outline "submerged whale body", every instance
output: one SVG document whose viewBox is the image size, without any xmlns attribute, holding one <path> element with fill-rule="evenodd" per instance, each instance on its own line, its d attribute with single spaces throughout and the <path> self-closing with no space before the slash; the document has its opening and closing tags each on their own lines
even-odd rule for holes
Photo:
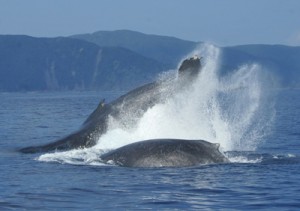
<svg viewBox="0 0 300 211">
<path fill-rule="evenodd" d="M 120 121 L 120 125 L 125 127 L 128 122 L 135 124 L 138 118 L 142 116 L 147 110 L 155 105 L 155 104 L 164 102 L 166 99 L 166 93 L 175 88 L 169 86 L 170 90 L 166 89 L 168 83 L 164 81 L 155 81 L 157 82 L 150 83 L 137 88 L 120 97 L 109 104 L 105 104 L 102 100 L 97 108 L 93 111 L 83 124 L 80 129 L 54 142 L 40 146 L 33 146 L 20 149 L 20 152 L 27 153 L 47 152 L 57 150 L 65 150 L 95 146 L 101 135 L 107 132 L 109 118 L 121 119 Z M 178 71 L 178 79 L 176 83 L 180 84 L 176 87 L 180 89 L 184 85 L 191 82 L 192 79 L 195 78 L 201 69 L 201 65 L 200 58 L 194 57 L 183 61 Z M 122 121 L 122 115 L 125 113 L 133 113 L 136 115 L 126 116 L 126 120 Z"/>
<path fill-rule="evenodd" d="M 151 140 L 142 141 L 130 144 L 119 148 L 102 155 L 101 158 L 103 162 L 108 163 L 112 163 L 120 166 L 129 167 L 184 167 L 201 165 L 205 164 L 222 163 L 226 163 L 230 161 L 219 151 L 219 144 L 214 144 L 201 140 L 194 140 L 172 139 L 155 139 Z"/>
</svg>

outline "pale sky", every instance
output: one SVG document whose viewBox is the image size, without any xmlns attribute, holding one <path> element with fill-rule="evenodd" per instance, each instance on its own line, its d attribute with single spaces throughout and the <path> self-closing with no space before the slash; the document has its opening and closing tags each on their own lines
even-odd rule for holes
<svg viewBox="0 0 300 211">
<path fill-rule="evenodd" d="M 300 0 L 0 0 L 0 34 L 23 34 L 38 37 L 47 37 L 66 36 L 84 33 L 90 33 L 101 30 L 109 30 L 128 29 L 150 34 L 165 35 L 193 41 L 208 41 L 223 46 L 246 44 L 279 44 L 300 46 Z"/>
</svg>

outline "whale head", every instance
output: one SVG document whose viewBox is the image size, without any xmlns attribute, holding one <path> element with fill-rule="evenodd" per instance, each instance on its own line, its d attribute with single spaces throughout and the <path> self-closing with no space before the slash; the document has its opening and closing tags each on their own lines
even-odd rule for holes
<svg viewBox="0 0 300 211">
<path fill-rule="evenodd" d="M 178 74 L 180 78 L 196 78 L 199 73 L 201 69 L 201 59 L 202 57 L 195 56 L 184 60 L 181 64 L 178 70 Z"/>
</svg>

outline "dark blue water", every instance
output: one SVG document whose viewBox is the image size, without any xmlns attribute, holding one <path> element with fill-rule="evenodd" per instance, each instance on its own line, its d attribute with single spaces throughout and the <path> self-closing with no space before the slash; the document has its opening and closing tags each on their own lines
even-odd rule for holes
<svg viewBox="0 0 300 211">
<path fill-rule="evenodd" d="M 162 209 L 195 210 L 199 209 L 252 210 L 256 209 L 273 210 L 296 210 L 300 208 L 300 97 L 299 90 L 280 90 L 277 95 L 276 106 L 276 118 L 271 132 L 258 147 L 256 151 L 248 152 L 228 152 L 227 156 L 245 156 L 250 162 L 240 162 L 218 165 L 209 165 L 190 168 L 158 168 L 154 169 L 132 168 L 126 168 L 111 166 L 76 165 L 37 161 L 38 154 L 22 154 L 15 151 L 19 148 L 48 142 L 65 135 L 78 128 L 96 106 L 101 98 L 112 99 L 121 93 L 97 93 L 93 92 L 67 93 L 0 93 L 0 210 L 80 210 L 113 209 L 126 210 L 139 209 Z"/>
</svg>

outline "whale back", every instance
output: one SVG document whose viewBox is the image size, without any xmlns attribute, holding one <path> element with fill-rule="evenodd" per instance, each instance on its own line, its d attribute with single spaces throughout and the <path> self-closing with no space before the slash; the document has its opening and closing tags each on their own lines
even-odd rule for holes
<svg viewBox="0 0 300 211">
<path fill-rule="evenodd" d="M 108 121 L 110 117 L 117 119 L 120 126 L 126 128 L 129 123 L 133 126 L 136 124 L 138 119 L 150 108 L 159 103 L 163 103 L 166 99 L 167 96 L 173 96 L 169 93 L 171 89 L 173 94 L 184 86 L 189 84 L 191 80 L 178 80 L 177 85 L 175 81 L 177 89 L 173 88 L 174 84 L 167 81 L 158 81 L 141 86 L 121 96 L 115 100 L 107 104 L 102 100 L 97 107 L 87 118 L 78 130 L 53 142 L 38 146 L 32 146 L 19 149 L 20 152 L 27 153 L 47 152 L 57 150 L 64 150 L 89 147 L 94 146 L 102 135 L 108 130 Z M 178 75 L 184 79 L 191 76 L 193 77 L 198 74 L 201 68 L 200 58 L 192 58 L 184 61 L 181 65 L 178 71 Z M 131 115 L 123 115 L 125 114 L 133 114 Z"/>
<path fill-rule="evenodd" d="M 105 162 L 110 163 L 112 162 L 117 165 L 128 167 L 176 167 L 195 166 L 205 164 L 220 163 L 229 162 L 227 158 L 219 151 L 219 144 L 213 144 L 206 141 L 200 140 L 193 140 L 171 139 L 156 139 L 150 140 L 142 141 L 127 145 L 107 153 L 101 156 L 101 159 Z"/>
</svg>

